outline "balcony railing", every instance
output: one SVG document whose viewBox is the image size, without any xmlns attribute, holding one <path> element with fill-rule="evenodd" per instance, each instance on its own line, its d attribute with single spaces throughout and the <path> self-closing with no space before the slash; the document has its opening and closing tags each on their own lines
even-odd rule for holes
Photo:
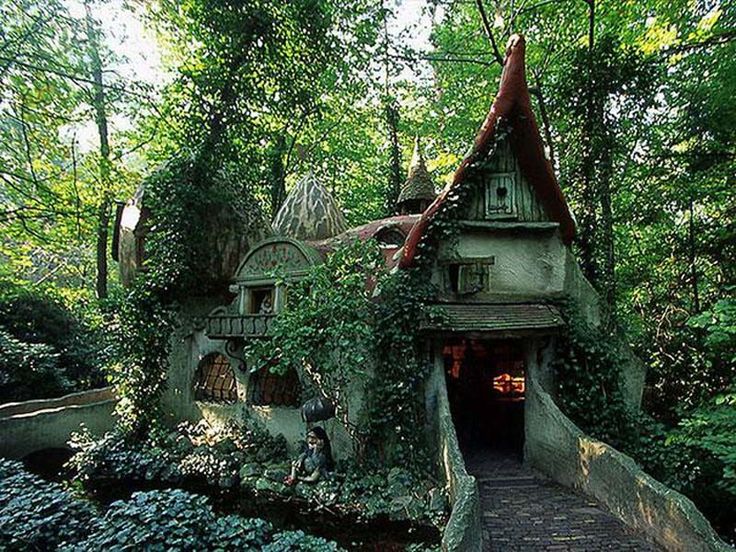
<svg viewBox="0 0 736 552">
<path fill-rule="evenodd" d="M 205 321 L 206 333 L 208 337 L 218 339 L 225 339 L 239 337 L 258 337 L 267 335 L 275 315 L 258 314 L 248 315 L 243 315 L 217 314 L 208 316 Z"/>
</svg>

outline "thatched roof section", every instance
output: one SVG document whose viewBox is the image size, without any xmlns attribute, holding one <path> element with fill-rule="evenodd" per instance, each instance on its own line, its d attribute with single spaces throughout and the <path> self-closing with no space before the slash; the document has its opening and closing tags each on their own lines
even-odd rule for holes
<svg viewBox="0 0 736 552">
<path fill-rule="evenodd" d="M 297 184 L 289 194 L 276 215 L 272 224 L 273 229 L 276 234 L 300 240 L 322 240 L 340 234 L 348 228 L 343 215 L 336 201 L 326 188 L 309 172 Z"/>
</svg>

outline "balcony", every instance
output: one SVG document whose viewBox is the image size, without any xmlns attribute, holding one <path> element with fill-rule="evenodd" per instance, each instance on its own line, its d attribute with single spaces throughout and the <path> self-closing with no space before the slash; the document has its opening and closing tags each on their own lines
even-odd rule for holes
<svg viewBox="0 0 736 552">
<path fill-rule="evenodd" d="M 212 339 L 228 339 L 242 337 L 259 337 L 266 336 L 268 333 L 275 315 L 271 314 L 262 314 L 242 315 L 236 314 L 212 313 L 205 320 L 205 331 L 207 336 Z"/>
</svg>

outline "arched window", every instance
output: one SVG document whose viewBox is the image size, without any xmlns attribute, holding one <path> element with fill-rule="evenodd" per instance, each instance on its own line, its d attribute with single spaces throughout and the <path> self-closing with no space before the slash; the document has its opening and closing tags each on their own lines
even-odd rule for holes
<svg viewBox="0 0 736 552">
<path fill-rule="evenodd" d="M 374 237 L 378 241 L 380 248 L 396 248 L 400 247 L 404 244 L 406 236 L 401 230 L 395 227 L 386 227 L 377 231 Z"/>
<path fill-rule="evenodd" d="M 211 353 L 203 358 L 200 362 L 197 369 L 197 380 L 195 386 L 195 399 L 203 401 L 226 402 L 233 402 L 237 400 L 237 390 L 233 370 L 227 357 L 218 353 Z"/>
<path fill-rule="evenodd" d="M 250 375 L 249 386 L 249 392 L 250 402 L 254 405 L 264 406 L 268 405 L 273 406 L 281 406 L 298 407 L 301 393 L 301 386 L 299 378 L 296 371 L 292 368 L 282 375 L 271 372 L 267 365 Z"/>
</svg>

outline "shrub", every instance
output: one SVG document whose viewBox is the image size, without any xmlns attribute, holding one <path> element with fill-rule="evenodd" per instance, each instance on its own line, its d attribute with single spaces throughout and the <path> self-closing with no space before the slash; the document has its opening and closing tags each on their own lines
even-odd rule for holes
<svg viewBox="0 0 736 552">
<path fill-rule="evenodd" d="M 21 463 L 0 459 L 0 550 L 44 550 L 53 549 L 65 541 L 70 542 L 84 537 L 88 532 L 89 524 L 96 514 L 94 507 L 89 502 L 78 500 L 58 484 L 47 482 L 25 471 Z"/>
<path fill-rule="evenodd" d="M 27 343 L 16 338 L 5 329 L 0 326 L 0 402 L 9 402 L 49 396 L 62 393 L 71 388 L 71 384 L 64 372 L 59 366 L 59 355 L 51 346 L 41 343 Z"/>
<path fill-rule="evenodd" d="M 0 401 L 12 401 L 57 396 L 74 391 L 101 386 L 104 382 L 104 377 L 99 367 L 105 363 L 107 339 L 84 322 L 54 297 L 44 293 L 32 292 L 0 280 L 0 328 L 2 332 L 2 341 L 0 345 Z"/>
<path fill-rule="evenodd" d="M 132 550 L 145 548 L 149 550 L 164 550 L 168 549 L 197 551 L 209 549 L 211 531 L 210 527 L 215 525 L 215 517 L 205 497 L 192 495 L 180 490 L 165 490 L 153 492 L 134 493 L 129 501 L 117 501 L 111 504 L 104 517 L 96 519 L 87 538 L 73 545 L 68 546 L 65 550 L 105 550 L 124 546 Z"/>
<path fill-rule="evenodd" d="M 121 432 L 110 432 L 100 439 L 84 432 L 74 435 L 71 445 L 78 451 L 69 463 L 77 470 L 78 478 L 83 481 L 104 477 L 139 480 L 157 480 L 176 483 L 186 480 L 196 480 L 223 487 L 231 487 L 236 483 L 240 467 L 247 462 L 283 461 L 287 459 L 286 443 L 283 437 L 273 437 L 263 431 L 231 424 L 223 428 L 212 428 L 204 422 L 197 424 L 184 422 L 173 431 L 162 429 L 151 430 L 144 441 L 131 441 Z"/>
<path fill-rule="evenodd" d="M 298 531 L 276 532 L 268 522 L 260 519 L 248 519 L 235 516 L 217 517 L 204 497 L 191 494 L 181 490 L 166 490 L 132 494 L 131 500 L 114 502 L 101 518 L 91 503 L 73 496 L 58 484 L 47 482 L 25 471 L 21 463 L 0 459 L 0 550 L 18 551 L 35 550 L 59 550 L 67 552 L 93 550 L 169 550 L 192 551 L 208 550 L 283 551 L 315 551 L 334 552 L 339 550 L 336 544 Z"/>
<path fill-rule="evenodd" d="M 334 552 L 338 550 L 337 544 L 297 531 L 276 532 L 269 523 L 260 519 L 247 519 L 234 516 L 216 518 L 205 497 L 194 495 L 181 490 L 165 490 L 132 494 L 131 500 L 114 502 L 103 517 L 93 523 L 88 537 L 80 542 L 62 547 L 65 552 L 93 550 L 130 549 L 195 551 L 210 550 L 268 551 L 272 552 L 291 551 L 315 551 Z"/>
</svg>

